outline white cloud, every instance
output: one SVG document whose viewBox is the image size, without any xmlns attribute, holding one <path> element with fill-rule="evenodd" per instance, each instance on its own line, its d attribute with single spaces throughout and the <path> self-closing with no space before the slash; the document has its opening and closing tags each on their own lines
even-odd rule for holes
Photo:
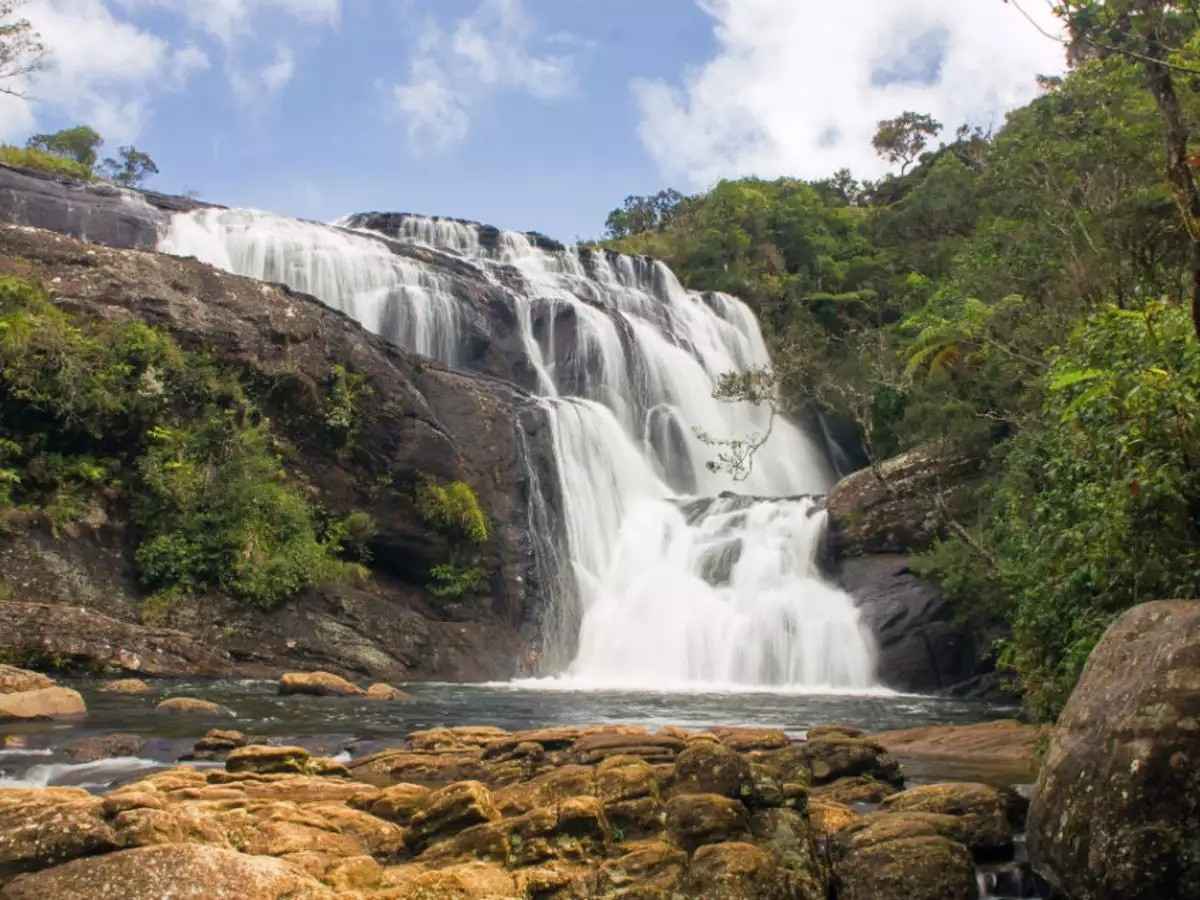
<svg viewBox="0 0 1200 900">
<path fill-rule="evenodd" d="M 253 18 L 261 13 L 285 14 L 311 24 L 322 25 L 336 25 L 340 20 L 341 0 L 117 0 L 127 8 L 161 7 L 173 11 L 183 16 L 194 26 L 208 32 L 226 44 L 249 33 Z"/>
<path fill-rule="evenodd" d="M 800 3 L 795 0 L 696 0 L 715 21 L 716 55 L 677 86 L 658 80 L 636 80 L 632 87 L 641 113 L 639 137 L 666 176 L 699 190 L 722 178 L 745 175 L 821 177 L 847 165 L 860 177 L 881 174 L 887 166 L 874 155 L 870 142 L 878 121 L 909 109 L 933 114 L 952 132 L 960 124 L 1000 125 L 1005 112 L 1036 95 L 1035 75 L 1060 72 L 1064 65 L 1062 47 L 1038 33 L 1011 5 L 995 0 L 907 0 L 903 3 L 868 0 L 842 0 L 835 4 Z M 1045 5 L 1033 2 L 1025 6 L 1048 30 L 1058 30 Z"/>
<path fill-rule="evenodd" d="M 250 106 L 271 98 L 280 92 L 292 78 L 295 72 L 295 55 L 289 47 L 281 45 L 276 48 L 275 56 L 272 61 L 249 72 L 233 69 L 229 70 L 229 77 L 236 99 L 244 105 Z"/>
<path fill-rule="evenodd" d="M 206 54 L 192 44 L 177 50 L 161 38 L 131 24 L 114 18 L 102 0 L 34 0 L 21 10 L 41 36 L 48 51 L 45 70 L 30 77 L 22 87 L 28 96 L 25 100 L 8 99 L 0 105 L 0 137 L 11 140 L 26 136 L 35 126 L 38 113 L 47 107 L 76 121 L 91 125 L 113 145 L 134 140 L 143 128 L 155 94 L 182 87 L 192 75 L 210 65 Z"/>
<path fill-rule="evenodd" d="M 520 0 L 484 0 L 473 13 L 457 21 L 448 32 L 432 22 L 427 25 L 411 61 L 407 80 L 392 86 L 390 96 L 391 109 L 407 122 L 410 141 L 416 149 L 441 149 L 460 142 L 468 136 L 474 111 L 498 90 L 522 91 L 547 102 L 563 97 L 575 89 L 574 57 L 567 53 L 537 49 L 535 43 L 571 46 L 561 33 L 538 40 L 534 21 L 528 16 Z"/>
</svg>

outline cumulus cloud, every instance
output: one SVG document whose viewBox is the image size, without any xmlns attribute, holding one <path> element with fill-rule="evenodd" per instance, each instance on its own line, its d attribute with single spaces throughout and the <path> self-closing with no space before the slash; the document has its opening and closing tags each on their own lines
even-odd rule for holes
<svg viewBox="0 0 1200 900">
<path fill-rule="evenodd" d="M 884 4 L 874 0 L 842 0 L 835 4 L 798 3 L 793 0 L 696 0 L 714 22 L 717 54 L 676 85 L 660 80 L 637 80 L 631 85 L 640 111 L 639 135 L 665 175 L 698 190 L 722 178 L 746 175 L 822 177 L 845 165 L 860 177 L 880 175 L 887 166 L 873 154 L 870 142 L 878 121 L 909 109 L 932 114 L 952 132 L 959 124 L 1000 125 L 1005 112 L 1036 95 L 1035 75 L 1059 73 L 1064 67 L 1063 47 L 1039 34 L 1012 6 L 995 0 L 915 0 Z M 1033 3 L 1026 7 L 1049 31 L 1059 30 L 1045 5 Z"/>
<path fill-rule="evenodd" d="M 146 121 L 153 98 L 163 91 L 181 88 L 194 74 L 209 67 L 208 55 L 192 44 L 177 49 L 161 38 L 113 16 L 102 0 L 34 0 L 21 10 L 41 36 L 48 50 L 45 69 L 19 86 L 28 96 L 23 100 L 7 98 L 0 106 L 0 137 L 10 140 L 25 136 L 35 127 L 38 112 L 46 107 L 95 128 L 113 145 L 136 139 Z"/>
<path fill-rule="evenodd" d="M 520 0 L 484 0 L 474 12 L 444 29 L 434 22 L 428 23 L 410 62 L 407 79 L 390 87 L 391 109 L 406 121 L 410 140 L 415 149 L 441 149 L 460 142 L 468 136 L 473 112 L 489 97 L 502 90 L 520 91 L 549 102 L 571 93 L 576 85 L 573 54 L 564 51 L 572 45 L 561 33 L 538 39 L 535 24 L 526 12 Z"/>
</svg>

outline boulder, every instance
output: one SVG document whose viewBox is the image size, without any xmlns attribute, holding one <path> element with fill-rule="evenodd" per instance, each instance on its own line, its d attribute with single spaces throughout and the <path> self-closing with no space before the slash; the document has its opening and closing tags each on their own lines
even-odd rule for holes
<svg viewBox="0 0 1200 900">
<path fill-rule="evenodd" d="M 75 690 L 57 686 L 11 693 L 0 694 L 0 721 L 28 719 L 46 719 L 80 717 L 86 714 L 86 705 L 81 695 Z"/>
<path fill-rule="evenodd" d="M 285 673 L 279 681 L 279 693 L 283 695 L 300 694 L 318 696 L 363 696 L 366 692 L 347 680 L 331 673 L 322 671 L 301 673 Z"/>
<path fill-rule="evenodd" d="M 940 836 L 927 835 L 916 837 L 907 837 L 873 844 L 850 852 L 836 862 L 834 867 L 838 900 L 975 900 L 978 894 L 974 863 L 968 850 L 961 844 Z"/>
<path fill-rule="evenodd" d="M 495 821 L 501 817 L 492 800 L 490 791 L 481 783 L 468 781 L 450 785 L 429 795 L 419 810 L 411 818 L 409 843 L 415 850 L 449 834 L 466 829 L 474 825 Z"/>
<path fill-rule="evenodd" d="M 980 470 L 980 460 L 959 456 L 944 456 L 928 448 L 919 448 L 879 463 L 878 470 L 867 468 L 843 478 L 828 494 L 826 505 L 829 515 L 831 550 L 841 559 L 884 553 L 909 553 L 925 549 L 940 532 L 944 522 L 941 508 L 943 504 L 952 511 L 960 506 Z"/>
<path fill-rule="evenodd" d="M 145 738 L 136 734 L 119 734 L 92 736 L 73 741 L 65 746 L 65 753 L 73 763 L 88 763 L 108 758 L 138 756 L 146 742 Z"/>
<path fill-rule="evenodd" d="M 1073 900 L 1148 900 L 1168 897 L 1183 900 L 1200 899 L 1200 776 L 1200 601 L 1168 601 L 1143 604 L 1124 613 L 1108 630 L 1093 651 L 1079 681 L 1057 723 L 1039 777 L 1028 819 L 1028 846 L 1034 869 L 1050 884 Z"/>
<path fill-rule="evenodd" d="M 303 747 L 289 746 L 250 745 L 231 750 L 227 756 L 225 766 L 227 771 L 232 773 L 253 772 L 262 774 L 273 773 L 293 773 L 302 774 L 310 771 L 310 753 Z"/>
<path fill-rule="evenodd" d="M 671 799 L 666 806 L 666 826 L 676 844 L 691 852 L 701 845 L 739 839 L 749 833 L 749 822 L 747 810 L 741 803 L 720 795 L 712 794 L 684 794 Z"/>
<path fill-rule="evenodd" d="M 869 739 L 841 737 L 834 734 L 803 741 L 786 751 L 780 751 L 778 755 L 795 754 L 804 762 L 811 774 L 812 783 L 816 785 L 828 784 L 843 778 L 857 776 L 868 776 L 878 781 L 897 786 L 903 785 L 903 777 L 898 764 L 883 747 Z"/>
<path fill-rule="evenodd" d="M 152 693 L 154 689 L 145 681 L 135 678 L 129 678 L 103 682 L 98 687 L 99 692 L 133 695 Z"/>
<path fill-rule="evenodd" d="M 2 900 L 158 900 L 169 896 L 173 900 L 332 900 L 336 894 L 285 861 L 269 857 L 248 855 L 221 848 L 191 844 L 179 844 L 139 848 L 76 861 L 15 879 L 0 892 Z"/>
<path fill-rule="evenodd" d="M 1006 851 L 1012 847 L 1013 835 L 1006 802 L 1000 791 L 988 785 L 975 783 L 950 783 L 919 786 L 883 799 L 882 808 L 890 812 L 918 812 L 954 816 L 959 820 L 961 829 L 957 838 L 977 853 L 992 854 Z"/>
<path fill-rule="evenodd" d="M 811 790 L 811 796 L 844 804 L 867 803 L 876 804 L 881 803 L 884 799 L 897 793 L 898 789 L 894 785 L 865 776 L 842 777 L 828 784 L 815 787 Z"/>
<path fill-rule="evenodd" d="M 40 673 L 7 665 L 0 664 L 0 694 L 19 693 L 53 687 L 56 683 L 53 679 Z"/>
<path fill-rule="evenodd" d="M 187 697 L 164 698 L 155 708 L 157 712 L 172 714 L 217 717 L 235 717 L 236 715 L 233 711 L 216 703 L 197 698 Z"/>
<path fill-rule="evenodd" d="M 734 799 L 745 799 L 753 793 L 754 782 L 750 766 L 746 758 L 725 744 L 708 741 L 693 741 L 676 757 L 673 788 L 678 793 L 717 794 Z"/>
<path fill-rule="evenodd" d="M 711 900 L 792 900 L 798 896 L 792 890 L 788 874 L 771 854 L 752 844 L 741 842 L 725 842 L 705 846 L 698 849 L 691 860 L 685 884 L 686 896 L 701 897 Z M 812 900 L 821 900 L 820 896 L 809 895 Z"/>
<path fill-rule="evenodd" d="M 395 702 L 402 701 L 407 701 L 412 699 L 411 695 L 391 685 L 383 683 L 374 683 L 366 691 L 366 698 L 371 700 Z"/>
<path fill-rule="evenodd" d="M 197 759 L 210 759 L 228 754 L 233 749 L 246 746 L 249 742 L 247 736 L 239 731 L 233 730 L 211 729 L 193 747 L 192 756 Z"/>
</svg>

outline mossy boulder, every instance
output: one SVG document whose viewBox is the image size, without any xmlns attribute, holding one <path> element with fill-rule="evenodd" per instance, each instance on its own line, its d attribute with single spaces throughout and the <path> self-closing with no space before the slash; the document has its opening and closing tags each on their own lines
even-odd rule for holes
<svg viewBox="0 0 1200 900">
<path fill-rule="evenodd" d="M 1141 605 L 1125 613 L 1110 627 L 1094 650 L 1054 732 L 1029 813 L 1028 834 L 1030 857 L 1036 871 L 1058 890 L 1076 900 L 1198 900 L 1200 894 L 1200 602 L 1166 601 Z"/>
</svg>

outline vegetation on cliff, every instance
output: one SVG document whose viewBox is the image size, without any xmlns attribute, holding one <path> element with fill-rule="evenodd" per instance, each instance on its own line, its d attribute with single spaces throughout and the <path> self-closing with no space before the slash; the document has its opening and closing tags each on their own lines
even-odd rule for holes
<svg viewBox="0 0 1200 900">
<path fill-rule="evenodd" d="M 271 607 L 311 584 L 353 575 L 357 567 L 341 559 L 343 540 L 361 540 L 370 527 L 357 516 L 340 522 L 323 515 L 285 471 L 269 421 L 262 417 L 235 375 L 203 354 L 184 351 L 165 333 L 138 321 L 96 321 L 74 316 L 51 303 L 41 288 L 20 279 L 0 277 L 0 516 L 22 510 L 42 513 L 57 531 L 94 514 L 109 502 L 127 502 L 138 532 L 137 569 L 146 587 L 168 597 L 219 590 L 260 606 Z"/>
<path fill-rule="evenodd" d="M 657 211 L 649 228 L 608 241 L 615 250 L 660 256 L 692 287 L 741 294 L 758 312 L 775 357 L 781 400 L 794 411 L 816 407 L 854 422 L 873 462 L 920 445 L 985 458 L 990 472 L 970 507 L 946 523 L 945 538 L 920 560 L 921 569 L 944 584 L 965 617 L 1007 623 L 1013 632 L 1000 657 L 1019 674 L 1031 711 L 1049 717 L 1061 707 L 1097 637 L 1119 612 L 1143 600 L 1200 595 L 1199 350 L 1190 319 L 1192 242 L 1167 167 L 1164 122 L 1142 60 L 1116 52 L 1076 52 L 1073 69 L 1064 79 L 1042 79 L 1043 95 L 1012 114 L 996 133 L 963 128 L 901 175 L 861 184 L 844 171 L 820 181 L 746 179 L 722 182 L 709 192 Z M 905 121 L 928 139 L 939 124 L 907 113 L 881 126 L 880 151 L 903 163 Z M 1179 95 L 1181 119 L 1193 124 L 1200 115 L 1200 96 L 1186 89 Z M 1179 64 L 1195 59 L 1196 37 L 1176 41 Z"/>
</svg>

